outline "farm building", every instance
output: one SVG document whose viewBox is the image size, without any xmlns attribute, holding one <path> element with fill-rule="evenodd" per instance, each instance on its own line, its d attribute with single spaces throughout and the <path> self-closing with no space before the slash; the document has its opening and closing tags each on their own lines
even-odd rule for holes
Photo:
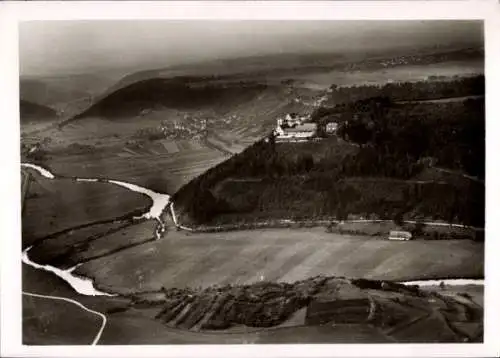
<svg viewBox="0 0 500 358">
<path fill-rule="evenodd" d="M 410 240 L 412 239 L 412 235 L 410 232 L 404 231 L 390 231 L 389 236 L 389 240 L 396 240 L 405 241 Z"/>
</svg>

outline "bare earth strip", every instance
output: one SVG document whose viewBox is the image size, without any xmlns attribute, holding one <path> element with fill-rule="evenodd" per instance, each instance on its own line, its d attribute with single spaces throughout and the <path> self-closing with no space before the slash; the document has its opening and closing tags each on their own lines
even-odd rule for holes
<svg viewBox="0 0 500 358">
<path fill-rule="evenodd" d="M 254 273 L 250 278 L 243 282 L 243 284 L 249 284 L 257 282 L 261 280 L 273 281 L 275 276 L 279 276 L 279 272 L 287 269 L 287 267 L 291 268 L 301 261 L 301 259 L 308 254 L 310 247 L 306 242 L 297 242 L 281 250 Z"/>
<path fill-rule="evenodd" d="M 277 278 L 278 281 L 290 282 L 294 282 L 302 278 L 306 275 L 313 276 L 312 273 L 315 267 L 322 262 L 327 259 L 331 258 L 331 252 L 328 250 L 317 250 L 310 255 L 303 261 L 298 265 L 292 268 L 282 276 Z"/>
</svg>

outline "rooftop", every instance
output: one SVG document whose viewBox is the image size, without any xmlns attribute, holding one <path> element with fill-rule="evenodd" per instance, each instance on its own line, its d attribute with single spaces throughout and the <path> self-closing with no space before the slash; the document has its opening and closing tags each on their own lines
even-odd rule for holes
<svg viewBox="0 0 500 358">
<path fill-rule="evenodd" d="M 310 132 L 315 131 L 317 127 L 316 123 L 303 123 L 305 124 L 298 125 L 294 127 L 288 128 L 284 128 L 284 131 L 287 132 Z"/>
</svg>

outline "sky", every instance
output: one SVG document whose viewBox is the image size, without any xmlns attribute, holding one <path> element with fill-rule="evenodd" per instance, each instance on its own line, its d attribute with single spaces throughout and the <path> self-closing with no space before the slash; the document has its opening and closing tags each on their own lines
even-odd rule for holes
<svg viewBox="0 0 500 358">
<path fill-rule="evenodd" d="M 473 21 L 309 21 L 173 21 L 160 20 L 111 21 L 95 20 L 91 21 L 33 21 L 21 23 L 19 29 L 20 75 L 57 75 L 117 70 L 139 70 L 200 62 L 210 60 L 280 53 L 340 53 L 344 51 L 396 49 L 400 47 L 414 47 L 440 45 L 483 45 L 483 22 Z"/>
</svg>

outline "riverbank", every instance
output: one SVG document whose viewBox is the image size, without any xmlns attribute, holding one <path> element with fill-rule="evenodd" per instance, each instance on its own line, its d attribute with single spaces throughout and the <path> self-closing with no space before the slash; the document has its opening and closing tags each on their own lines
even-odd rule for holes
<svg viewBox="0 0 500 358">
<path fill-rule="evenodd" d="M 456 260 L 446 260 L 448 267 L 432 268 L 428 273 L 429 264 L 424 261 L 440 262 L 444 260 L 433 256 L 445 253 L 450 250 L 456 255 L 463 249 L 468 255 L 468 260 L 477 263 L 473 258 L 475 249 L 462 247 L 464 240 L 450 240 L 442 248 L 421 246 L 422 242 L 397 243 L 384 240 L 372 240 L 364 235 L 336 235 L 317 228 L 256 229 L 208 233 L 183 230 L 167 194 L 156 195 L 148 189 L 126 183 L 107 180 L 108 184 L 114 184 L 151 197 L 154 203 L 145 214 L 135 218 L 155 220 L 164 223 L 164 218 L 159 214 L 170 211 L 174 223 L 182 230 L 168 233 L 164 240 L 146 242 L 106 256 L 97 258 L 65 270 L 48 265 L 41 265 L 28 258 L 29 248 L 23 252 L 23 262 L 31 267 L 54 274 L 68 283 L 77 294 L 99 298 L 113 298 L 116 294 L 128 299 L 142 291 L 159 292 L 170 287 L 204 287 L 215 280 L 217 285 L 253 285 L 263 281 L 285 285 L 315 276 L 316 272 L 331 273 L 346 272 L 338 275 L 349 277 L 368 277 L 367 272 L 374 272 L 373 279 L 378 279 L 377 274 L 395 273 L 405 278 L 405 270 L 410 270 L 413 278 L 444 278 L 443 272 L 453 272 L 462 277 L 471 277 L 469 269 L 463 265 L 464 258 L 459 254 Z M 400 260 L 391 262 L 394 257 L 406 256 L 407 266 L 402 268 Z M 93 178 L 75 178 L 75 181 L 103 182 Z M 421 277 L 414 272 L 417 267 L 420 271 Z M 123 237 L 121 241 L 127 241 L 132 238 Z M 52 176 L 51 181 L 58 177 L 49 172 Z M 384 277 L 385 281 L 397 278 Z M 285 224 L 297 224 L 288 220 Z M 423 248 L 430 251 L 422 252 Z"/>
<path fill-rule="evenodd" d="M 131 217 L 135 220 L 156 220 L 160 224 L 155 233 L 157 238 L 161 237 L 165 230 L 165 226 L 161 218 L 161 214 L 170 201 L 170 196 L 166 194 L 161 194 L 134 184 L 127 183 L 110 179 L 105 180 L 93 178 L 71 178 L 75 183 L 79 182 L 90 183 L 101 183 L 103 182 L 116 185 L 147 196 L 151 199 L 152 203 L 148 211 L 138 217 Z M 101 291 L 95 288 L 92 280 L 84 276 L 75 275 L 74 272 L 81 263 L 71 268 L 64 270 L 58 268 L 50 265 L 40 265 L 29 258 L 28 253 L 33 246 L 29 246 L 22 252 L 22 262 L 35 268 L 44 270 L 53 273 L 68 283 L 74 290 L 80 294 L 94 296 L 108 296 L 113 294 Z M 46 169 L 34 164 L 26 163 L 21 163 L 21 167 L 28 168 L 36 171 L 43 177 L 51 181 L 63 178 L 58 176 Z M 41 241 L 42 238 L 34 241 Z"/>
</svg>

